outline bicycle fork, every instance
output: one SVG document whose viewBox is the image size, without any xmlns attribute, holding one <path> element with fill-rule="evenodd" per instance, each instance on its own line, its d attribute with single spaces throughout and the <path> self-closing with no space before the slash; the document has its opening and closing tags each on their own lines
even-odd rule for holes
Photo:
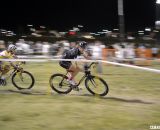
<svg viewBox="0 0 160 130">
<path fill-rule="evenodd" d="M 19 72 L 17 73 L 23 83 L 23 79 L 24 79 L 22 75 L 22 72 Z"/>
<path fill-rule="evenodd" d="M 94 87 L 96 88 L 98 86 L 92 77 L 90 77 L 90 80 Z"/>
</svg>

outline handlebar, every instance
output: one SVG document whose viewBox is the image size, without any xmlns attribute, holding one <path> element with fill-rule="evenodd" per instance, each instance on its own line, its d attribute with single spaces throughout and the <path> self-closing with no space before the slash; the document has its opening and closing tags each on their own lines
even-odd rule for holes
<svg viewBox="0 0 160 130">
<path fill-rule="evenodd" d="M 13 68 L 15 69 L 20 69 L 22 67 L 19 67 L 23 64 L 26 64 L 26 62 L 24 61 L 20 62 L 14 66 L 17 66 L 15 67 Z"/>
<path fill-rule="evenodd" d="M 26 64 L 26 62 L 24 61 L 20 62 L 19 61 L 18 65 Z"/>
<path fill-rule="evenodd" d="M 84 67 L 85 70 L 89 70 L 87 69 L 91 68 L 91 66 L 95 64 L 96 65 L 99 63 L 97 62 L 93 62 L 89 65 L 85 64 Z"/>
</svg>

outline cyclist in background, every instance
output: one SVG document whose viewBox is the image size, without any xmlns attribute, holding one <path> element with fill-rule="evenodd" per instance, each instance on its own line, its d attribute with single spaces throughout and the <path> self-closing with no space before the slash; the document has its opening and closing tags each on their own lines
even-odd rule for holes
<svg viewBox="0 0 160 130">
<path fill-rule="evenodd" d="M 76 57 L 81 55 L 81 54 L 87 59 L 91 59 L 89 55 L 85 50 L 87 46 L 87 43 L 85 42 L 80 42 L 80 43 L 75 46 L 75 47 L 68 50 L 64 52 L 63 56 L 62 54 L 62 59 L 73 59 L 78 58 Z M 63 61 L 63 60 L 59 62 L 60 66 L 66 69 L 68 72 L 69 73 L 68 78 L 69 83 L 71 84 L 74 89 L 76 89 L 76 83 L 74 79 L 76 75 L 77 75 L 79 71 L 83 71 L 78 67 L 77 62 L 74 66 L 71 61 Z"/>
<path fill-rule="evenodd" d="M 16 59 L 17 57 L 15 54 L 17 47 L 15 45 L 11 44 L 10 44 L 7 49 L 1 52 L 0 53 L 0 60 L 3 59 Z M 3 67 L 4 61 L 0 61 L 0 73 L 1 71 L 0 80 L 0 84 L 6 84 L 6 81 L 4 75 L 10 70 L 10 66 L 14 67 L 15 69 L 16 65 L 15 65 L 10 61 L 9 60 L 10 65 L 4 65 Z"/>
</svg>

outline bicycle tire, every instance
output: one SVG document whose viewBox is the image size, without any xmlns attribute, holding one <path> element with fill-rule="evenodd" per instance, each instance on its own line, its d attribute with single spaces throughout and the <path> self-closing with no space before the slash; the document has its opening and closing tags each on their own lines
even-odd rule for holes
<svg viewBox="0 0 160 130">
<path fill-rule="evenodd" d="M 107 85 L 106 81 L 101 78 L 97 76 L 91 76 L 87 78 L 86 77 L 85 84 L 85 85 L 87 89 L 91 94 L 99 96 L 104 96 L 108 94 L 109 90 L 108 83 Z M 98 93 L 96 89 L 95 92 L 93 89 L 102 87 L 103 85 L 104 89 L 102 92 L 103 93 Z M 97 83 L 98 81 L 100 86 L 97 85 Z"/>
<path fill-rule="evenodd" d="M 24 76 L 22 77 L 25 78 L 25 81 L 21 81 L 23 80 L 19 78 L 21 77 L 18 78 L 18 72 L 13 75 L 12 78 L 12 82 L 15 87 L 20 90 L 23 89 L 30 89 L 34 86 L 35 80 L 33 76 L 30 72 L 26 71 L 24 71 L 20 73 Z M 27 85 L 25 87 L 21 86 L 23 85 Z M 31 80 L 30 81 L 30 82 L 27 81 Z M 28 76 L 27 78 L 25 77 Z M 27 79 L 28 78 L 30 79 Z M 22 85 L 19 85 L 20 84 Z"/>
<path fill-rule="evenodd" d="M 58 74 L 53 74 L 50 78 L 49 83 L 51 88 L 55 91 L 60 94 L 69 94 L 67 93 L 71 92 L 72 89 L 68 81 L 67 80 L 68 77 L 66 75 L 60 74 L 56 73 Z M 64 79 L 63 81 L 61 85 L 60 83 L 64 77 Z M 58 80 L 60 81 L 57 81 Z"/>
</svg>

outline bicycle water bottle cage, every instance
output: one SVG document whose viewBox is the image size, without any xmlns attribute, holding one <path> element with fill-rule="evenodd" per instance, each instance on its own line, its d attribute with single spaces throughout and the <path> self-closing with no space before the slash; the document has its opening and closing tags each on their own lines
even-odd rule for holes
<svg viewBox="0 0 160 130">
<path fill-rule="evenodd" d="M 85 71 L 89 69 L 89 66 L 88 65 L 84 65 L 84 69 Z"/>
</svg>

